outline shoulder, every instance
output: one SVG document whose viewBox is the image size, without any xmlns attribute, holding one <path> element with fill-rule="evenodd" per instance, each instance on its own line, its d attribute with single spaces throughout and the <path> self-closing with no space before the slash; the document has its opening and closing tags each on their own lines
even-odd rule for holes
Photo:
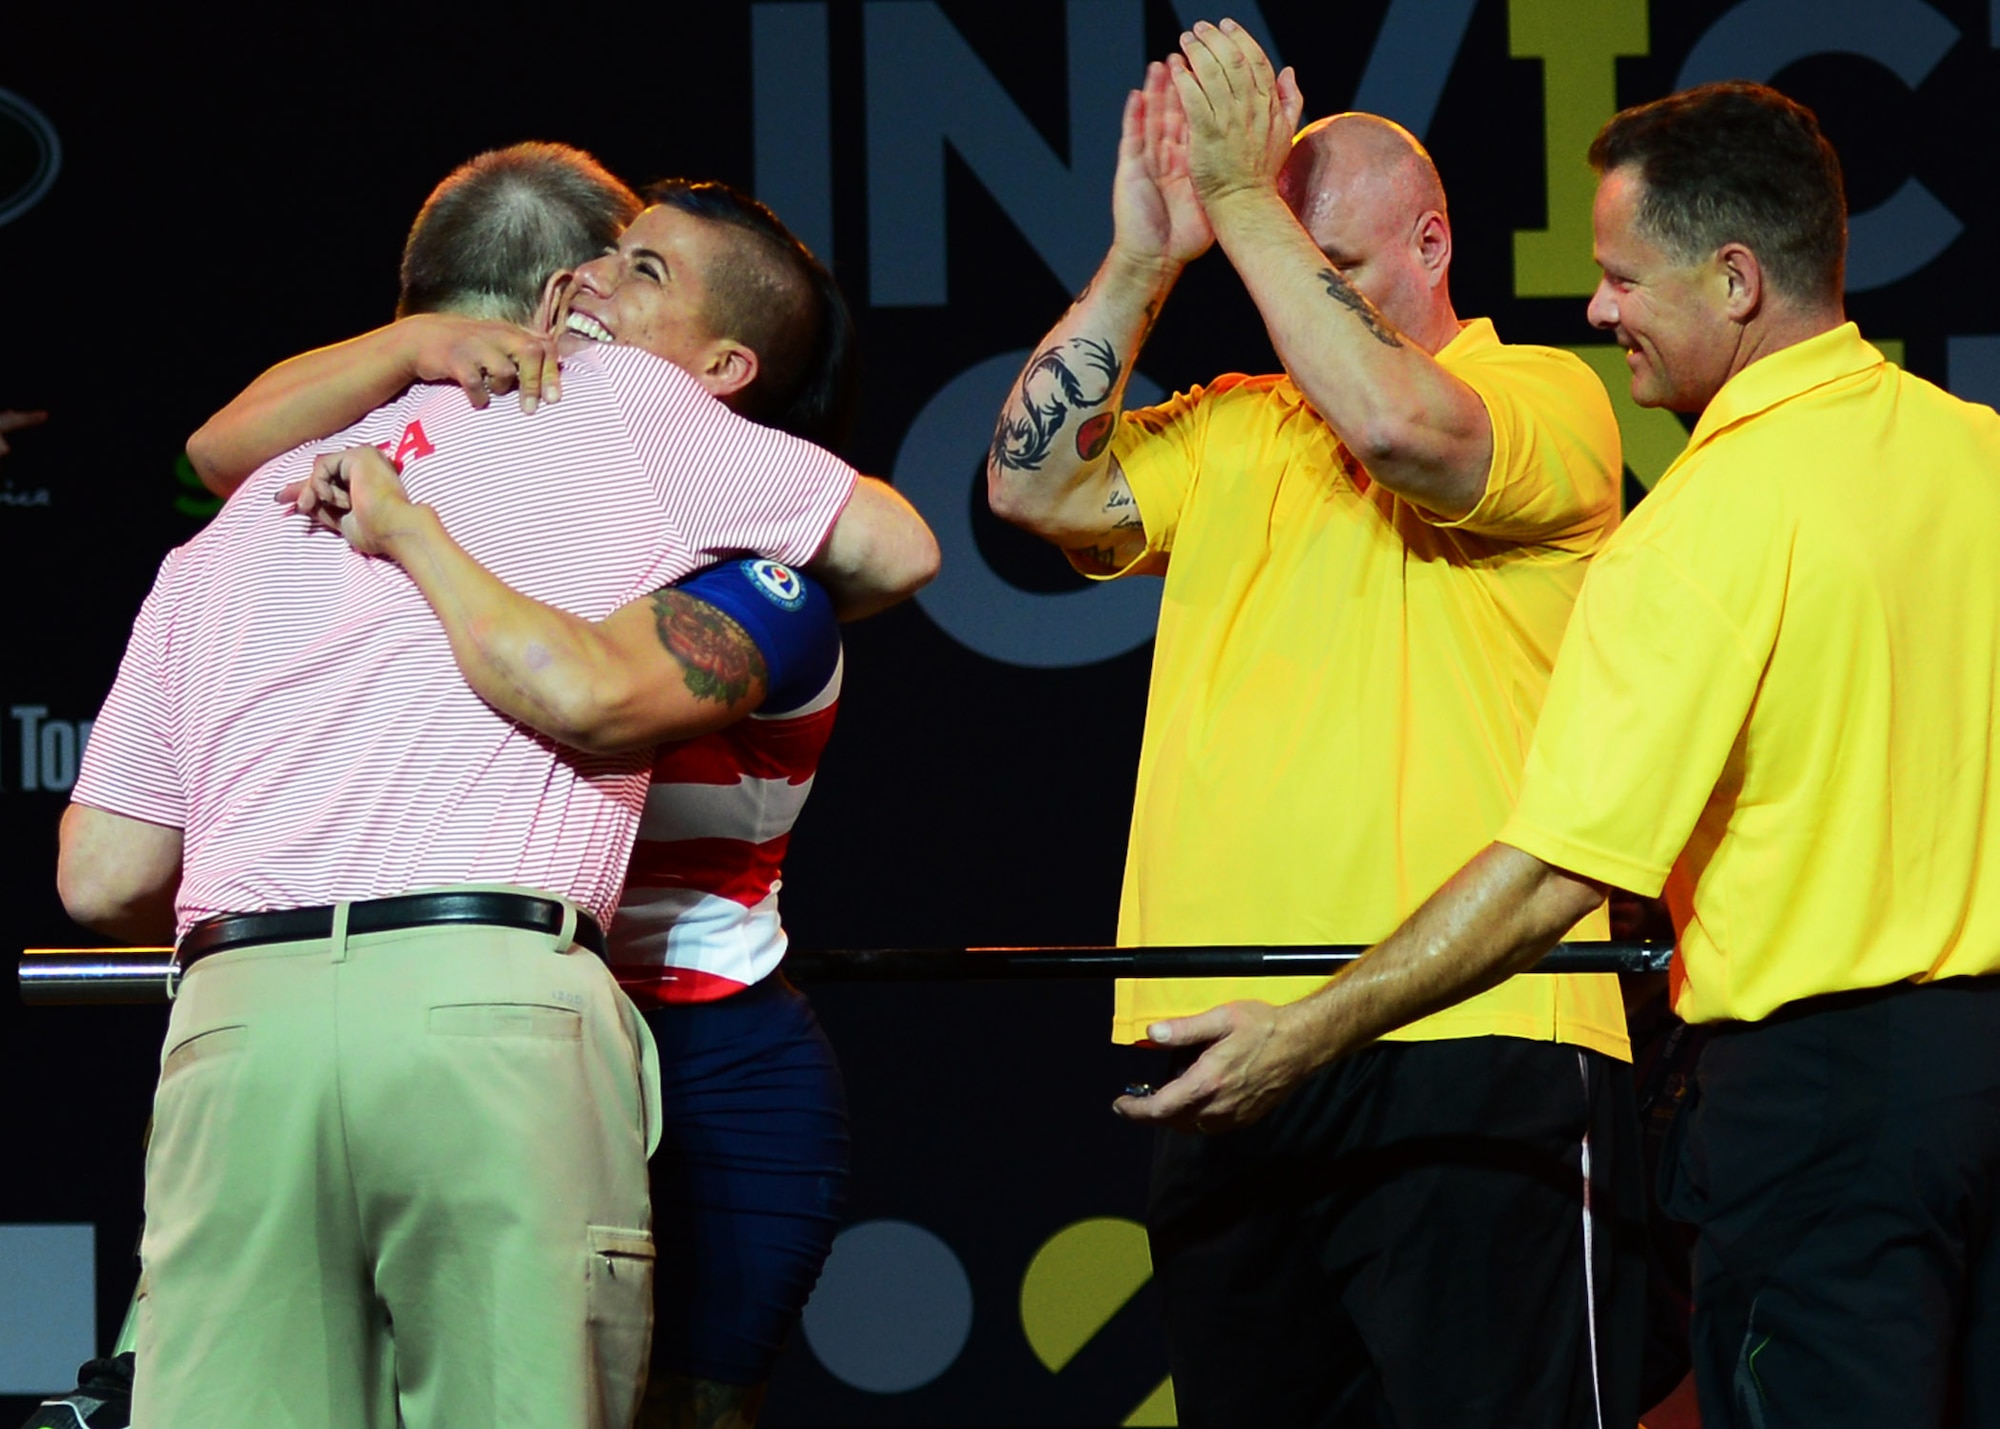
<svg viewBox="0 0 2000 1429">
<path fill-rule="evenodd" d="M 678 589 L 732 618 L 757 647 L 769 670 L 769 692 L 764 706 L 766 713 L 792 712 L 823 693 L 841 662 L 841 640 L 830 597 L 816 581 L 793 567 L 769 559 L 756 558 L 726 561 L 688 578 Z"/>
<path fill-rule="evenodd" d="M 1440 364 L 1476 390 L 1484 393 L 1533 395 L 1541 400 L 1574 404 L 1611 418 L 1611 404 L 1604 384 L 1583 357 L 1564 349 L 1533 344 L 1505 343 L 1496 340 L 1472 345 L 1452 344 L 1439 354 Z"/>
<path fill-rule="evenodd" d="M 585 351 L 565 362 L 565 379 L 570 379 L 570 363 L 575 362 L 577 375 L 588 381 L 601 381 L 609 390 L 626 397 L 645 397 L 692 406 L 709 406 L 722 413 L 730 412 L 689 374 L 673 363 L 636 346 L 603 344 Z"/>
<path fill-rule="evenodd" d="M 1181 392 L 1154 406 L 1126 410 L 1123 424 L 1135 437 L 1193 423 L 1203 424 L 1217 432 L 1235 432 L 1258 427 L 1274 427 L 1302 414 L 1319 419 L 1290 378 L 1284 374 L 1256 375 L 1229 373 Z"/>
</svg>

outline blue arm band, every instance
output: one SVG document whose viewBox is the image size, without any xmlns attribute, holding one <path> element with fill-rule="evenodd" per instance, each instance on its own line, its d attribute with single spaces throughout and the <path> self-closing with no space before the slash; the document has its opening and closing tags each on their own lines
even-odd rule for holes
<svg viewBox="0 0 2000 1429">
<path fill-rule="evenodd" d="M 794 568 L 764 558 L 727 561 L 685 578 L 674 588 L 725 613 L 745 630 L 764 658 L 768 674 L 767 696 L 759 711 L 780 714 L 808 703 L 824 688 L 837 666 L 841 650 L 839 630 L 830 599 L 821 587 Z"/>
</svg>

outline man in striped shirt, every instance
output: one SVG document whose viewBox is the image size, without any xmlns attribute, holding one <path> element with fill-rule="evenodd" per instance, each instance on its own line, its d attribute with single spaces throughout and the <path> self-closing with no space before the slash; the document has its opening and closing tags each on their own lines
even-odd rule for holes
<svg viewBox="0 0 2000 1429">
<path fill-rule="evenodd" d="M 836 715 L 842 649 L 829 602 L 804 575 L 766 562 L 727 562 L 592 626 L 508 591 L 408 502 L 385 466 L 363 457 L 340 488 L 322 480 L 316 494 L 351 510 L 342 529 L 361 547 L 406 564 L 447 626 L 467 680 L 494 707 L 551 736 L 594 752 L 662 743 L 608 958 L 659 1042 L 665 1115 L 651 1179 L 660 1255 L 653 1367 L 639 1424 L 747 1427 L 754 1422 L 772 1369 L 826 1258 L 844 1206 L 847 1159 L 845 1104 L 835 1057 L 806 1000 L 777 972 L 787 944 L 778 909 L 782 859 Z M 634 312 L 628 289 L 650 292 L 648 225 L 637 225 L 610 252 L 577 270 L 573 301 L 591 315 L 659 334 L 707 382 L 717 370 L 701 357 L 749 339 L 751 360 L 772 351 L 772 336 L 727 299 L 683 306 L 672 323 Z M 721 186 L 668 184 L 652 194 L 724 234 L 747 231 L 794 243 L 767 210 Z M 772 422 L 831 439 L 845 423 L 847 403 L 766 402 Z M 809 392 L 838 392 L 843 384 L 823 371 L 801 384 Z M 828 281 L 825 300 L 836 330 L 846 321 Z M 713 276 L 713 261 L 683 281 Z"/>
<path fill-rule="evenodd" d="M 644 797 L 644 758 L 568 754 L 495 714 L 457 679 L 450 644 L 411 583 L 290 520 L 270 499 L 312 463 L 305 450 L 263 467 L 204 534 L 169 557 L 136 631 L 64 823 L 63 895 L 79 919 L 116 932 L 139 930 L 171 898 L 190 971 L 168 1035 L 149 1172 L 143 1365 L 134 1412 L 149 1422 L 612 1424 L 629 1420 L 643 1346 L 649 1261 L 643 1160 L 653 1125 L 647 1037 L 597 961 L 554 954 L 600 943 Z M 577 617 L 599 619 L 730 550 L 801 562 L 819 553 L 855 486 L 853 473 L 821 452 L 722 414 L 688 375 L 639 351 L 602 348 L 572 358 L 565 402 L 532 418 L 511 400 L 474 410 L 456 392 L 418 388 L 350 429 L 350 462 L 387 442 L 410 484 L 496 574 Z"/>
</svg>

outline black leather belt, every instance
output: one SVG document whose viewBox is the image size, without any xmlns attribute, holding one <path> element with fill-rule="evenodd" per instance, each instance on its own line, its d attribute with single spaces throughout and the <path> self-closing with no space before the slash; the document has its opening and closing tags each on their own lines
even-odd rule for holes
<svg viewBox="0 0 2000 1429">
<path fill-rule="evenodd" d="M 561 902 L 529 895 L 494 891 L 448 891 L 352 901 L 348 906 L 347 933 L 353 935 L 450 924 L 487 925 L 558 935 L 564 922 L 565 907 Z M 183 972 L 203 957 L 226 950 L 265 944 L 331 938 L 335 909 L 330 905 L 274 912 L 219 915 L 197 925 L 179 942 L 176 961 Z M 577 910 L 574 942 L 603 957 L 606 945 L 603 932 L 590 914 Z"/>
</svg>

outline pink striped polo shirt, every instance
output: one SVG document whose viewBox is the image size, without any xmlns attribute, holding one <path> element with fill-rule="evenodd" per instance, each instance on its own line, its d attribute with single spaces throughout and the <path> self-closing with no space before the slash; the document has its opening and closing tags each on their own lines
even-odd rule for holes
<svg viewBox="0 0 2000 1429">
<path fill-rule="evenodd" d="M 396 455 L 412 499 L 432 505 L 453 537 L 509 586 L 591 620 L 728 554 L 750 551 L 800 564 L 816 553 L 853 489 L 854 471 L 819 448 L 734 416 L 676 367 L 635 348 L 606 346 L 566 358 L 563 401 L 524 417 L 511 396 L 476 411 L 456 388 L 418 387 L 340 436 L 301 448 L 261 468 L 198 537 L 166 556 L 88 746 L 73 796 L 80 803 L 186 832 L 179 928 L 216 913 L 283 909 L 461 883 L 516 883 L 567 896 L 609 923 L 645 799 L 650 752 L 594 757 L 566 749 L 498 715 L 464 685 L 441 626 L 400 566 L 359 555 L 273 500 L 280 486 L 307 473 L 317 453 L 369 441 Z"/>
</svg>

